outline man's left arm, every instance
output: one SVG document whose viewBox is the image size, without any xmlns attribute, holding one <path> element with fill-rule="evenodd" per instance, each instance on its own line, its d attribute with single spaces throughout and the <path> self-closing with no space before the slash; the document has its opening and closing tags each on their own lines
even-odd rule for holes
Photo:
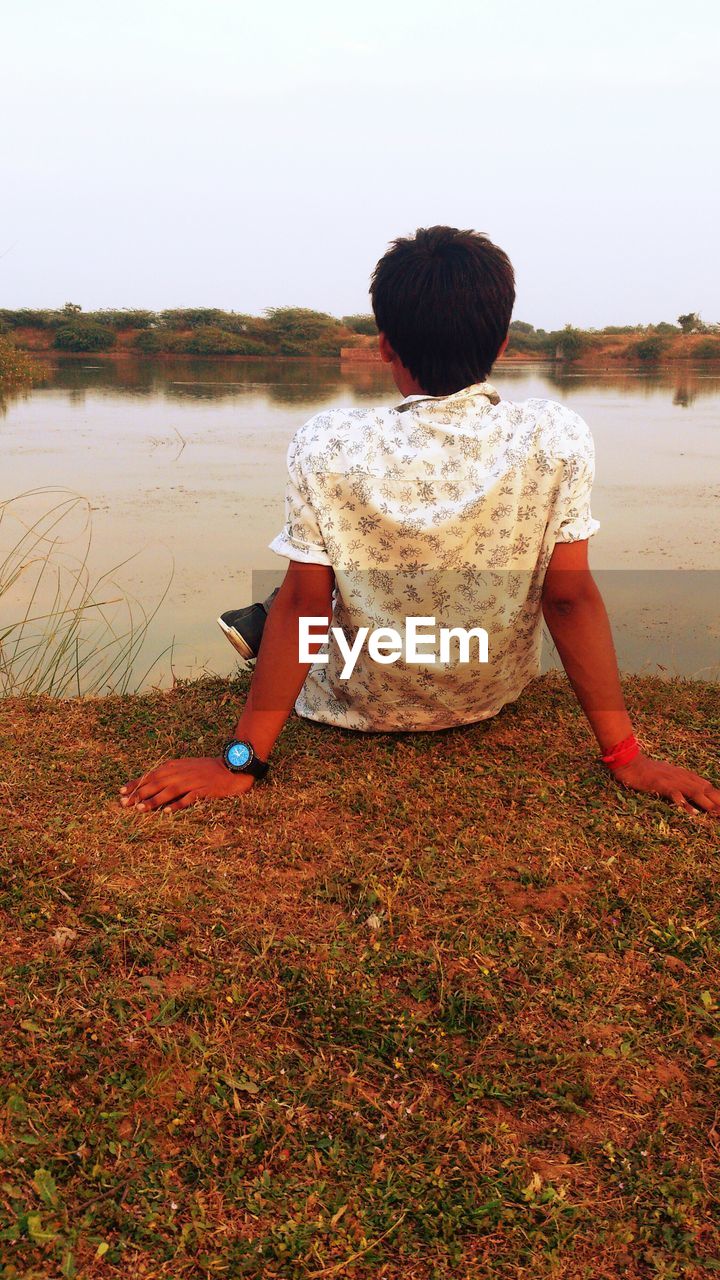
<svg viewBox="0 0 720 1280">
<path fill-rule="evenodd" d="M 571 684 L 604 755 L 633 733 L 633 727 L 624 702 L 611 630 L 605 606 L 588 564 L 588 543 L 587 539 L 556 543 L 544 581 L 542 603 L 544 616 Z M 669 798 L 689 812 L 703 811 L 720 818 L 720 790 L 708 780 L 691 771 L 651 757 L 641 751 L 628 764 L 613 766 L 613 774 L 626 786 Z"/>
</svg>

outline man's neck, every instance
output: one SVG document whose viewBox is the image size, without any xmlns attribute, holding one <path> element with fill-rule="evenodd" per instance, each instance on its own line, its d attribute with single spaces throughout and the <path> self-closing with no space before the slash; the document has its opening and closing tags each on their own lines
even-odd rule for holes
<svg viewBox="0 0 720 1280">
<path fill-rule="evenodd" d="M 402 396 L 406 397 L 410 395 L 429 395 L 430 393 L 425 390 L 406 368 L 399 363 L 392 368 L 395 383 Z"/>
</svg>

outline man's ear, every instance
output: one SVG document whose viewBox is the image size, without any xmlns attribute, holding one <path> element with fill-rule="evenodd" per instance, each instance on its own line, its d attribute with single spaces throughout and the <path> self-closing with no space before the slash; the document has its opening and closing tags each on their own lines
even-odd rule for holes
<svg viewBox="0 0 720 1280">
<path fill-rule="evenodd" d="M 378 336 L 378 343 L 381 360 L 385 363 L 391 364 L 396 357 L 395 353 L 384 333 L 380 332 Z"/>
</svg>

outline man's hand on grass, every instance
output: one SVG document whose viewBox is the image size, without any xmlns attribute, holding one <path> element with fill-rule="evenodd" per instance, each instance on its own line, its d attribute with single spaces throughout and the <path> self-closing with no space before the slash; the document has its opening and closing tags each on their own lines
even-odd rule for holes
<svg viewBox="0 0 720 1280">
<path fill-rule="evenodd" d="M 154 810 L 173 812 L 186 808 L 201 798 L 236 797 L 250 791 L 255 779 L 249 774 L 235 774 L 228 770 L 219 757 L 200 757 L 174 760 L 161 764 L 146 774 L 121 788 L 121 806 L 143 812 Z"/>
<path fill-rule="evenodd" d="M 690 813 L 697 814 L 698 808 L 715 817 L 720 817 L 720 791 L 710 781 L 691 771 L 662 760 L 656 760 L 640 752 L 629 764 L 611 770 L 615 777 L 627 787 L 666 797 Z"/>
</svg>

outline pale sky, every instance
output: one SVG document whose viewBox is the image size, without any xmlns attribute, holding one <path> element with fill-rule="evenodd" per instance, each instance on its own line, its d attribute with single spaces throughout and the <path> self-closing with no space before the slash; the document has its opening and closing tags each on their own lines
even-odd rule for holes
<svg viewBox="0 0 720 1280">
<path fill-rule="evenodd" d="M 674 321 L 680 311 L 698 310 L 708 322 L 720 320 L 720 190 L 717 83 L 720 19 L 718 0 L 543 0 L 291 0 L 122 0 L 5 0 L 0 33 L 0 306 L 167 307 L 203 304 L 259 314 L 268 305 L 300 305 L 342 314 L 369 310 L 368 283 L 372 268 L 392 237 L 438 222 L 485 231 L 510 254 L 519 281 L 515 317 L 545 327 Z"/>
</svg>

